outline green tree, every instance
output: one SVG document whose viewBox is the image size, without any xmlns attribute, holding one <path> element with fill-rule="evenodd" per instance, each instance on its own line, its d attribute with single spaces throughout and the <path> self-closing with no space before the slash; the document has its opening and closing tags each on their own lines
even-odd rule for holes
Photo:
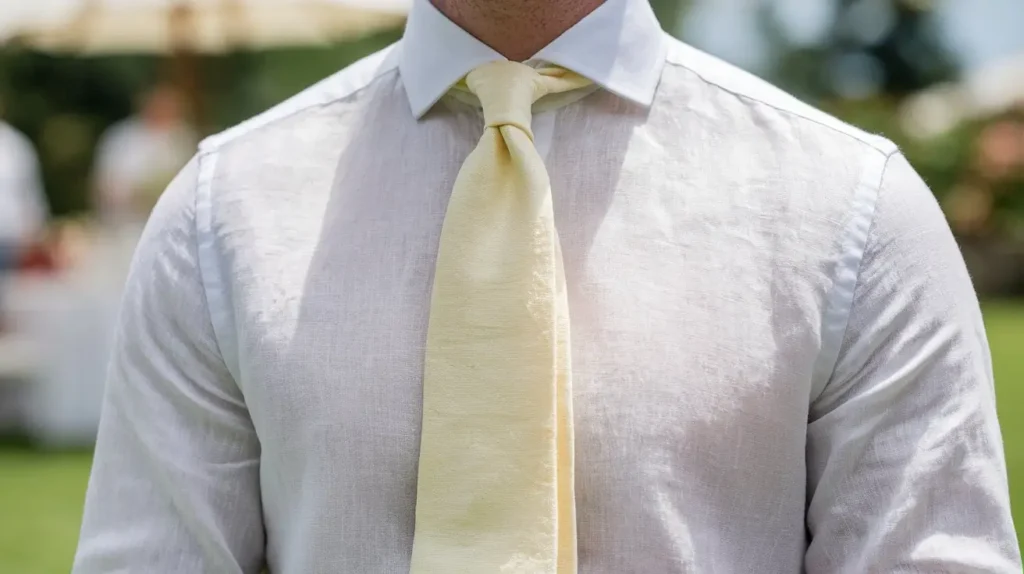
<svg viewBox="0 0 1024 574">
<path fill-rule="evenodd" d="M 95 57 L 56 56 L 12 48 L 0 48 L 0 111 L 4 119 L 28 135 L 39 152 L 45 186 L 54 215 L 73 215 L 89 210 L 90 184 L 95 144 L 107 126 L 131 114 L 135 95 L 157 80 L 171 77 L 170 61 L 163 58 L 139 56 Z M 200 58 L 201 87 L 209 123 L 208 129 L 216 131 L 260 112 L 338 70 L 355 60 L 392 42 L 400 36 L 400 30 L 394 30 L 327 48 L 248 52 Z"/>
<path fill-rule="evenodd" d="M 680 21 L 684 11 L 689 6 L 689 0 L 651 0 L 651 4 L 663 28 L 667 31 L 674 34 L 677 33 Z"/>
<path fill-rule="evenodd" d="M 831 0 L 836 4 L 833 19 L 821 42 L 808 46 L 797 46 L 789 40 L 770 5 L 763 5 L 765 31 L 779 57 L 775 72 L 776 81 L 803 96 L 816 99 L 836 97 L 863 97 L 876 94 L 899 98 L 941 81 L 951 80 L 957 76 L 958 68 L 956 61 L 937 28 L 933 3 L 925 0 Z"/>
</svg>

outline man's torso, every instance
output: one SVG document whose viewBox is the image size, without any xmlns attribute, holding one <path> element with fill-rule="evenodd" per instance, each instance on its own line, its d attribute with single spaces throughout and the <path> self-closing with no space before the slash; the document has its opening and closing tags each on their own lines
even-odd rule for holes
<svg viewBox="0 0 1024 574">
<path fill-rule="evenodd" d="M 836 288 L 850 245 L 884 157 L 884 142 L 842 126 L 734 71 L 717 79 L 688 48 L 673 44 L 654 105 L 649 110 L 603 91 L 535 120 L 550 175 L 570 297 L 580 561 L 581 573 L 799 571 L 805 546 L 805 438 L 810 405 L 829 375 L 842 331 L 843 294 Z M 389 52 L 360 63 L 265 116 L 208 141 L 200 161 L 199 240 L 211 313 L 223 355 L 240 386 L 262 446 L 261 481 L 270 565 L 275 572 L 399 572 L 407 568 L 413 530 L 423 355 L 434 260 L 448 196 L 459 168 L 483 128 L 478 112 L 458 102 L 442 102 L 419 121 L 412 118 Z"/>
</svg>

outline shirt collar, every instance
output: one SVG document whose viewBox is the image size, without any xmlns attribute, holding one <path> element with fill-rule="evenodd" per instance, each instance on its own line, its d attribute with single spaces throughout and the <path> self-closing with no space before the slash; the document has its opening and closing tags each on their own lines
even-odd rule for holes
<svg viewBox="0 0 1024 574">
<path fill-rule="evenodd" d="M 651 105 L 665 60 L 666 46 L 664 35 L 647 0 L 606 0 L 602 5 L 535 55 L 533 60 L 540 60 L 561 66 L 585 76 L 604 88 L 622 97 L 644 105 Z M 452 22 L 434 7 L 429 0 L 414 0 L 401 45 L 399 68 L 412 111 L 419 118 L 458 81 L 478 65 L 505 58 Z"/>
</svg>

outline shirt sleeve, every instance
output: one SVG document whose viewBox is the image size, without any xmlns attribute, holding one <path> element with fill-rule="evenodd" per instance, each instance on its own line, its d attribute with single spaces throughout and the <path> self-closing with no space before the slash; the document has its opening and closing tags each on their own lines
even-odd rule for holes
<svg viewBox="0 0 1024 574">
<path fill-rule="evenodd" d="M 214 336 L 198 264 L 195 218 L 197 163 L 194 159 L 168 188 L 155 209 L 138 246 L 126 286 L 106 390 L 93 467 L 86 498 L 84 517 L 73 573 L 80 574 L 131 572 L 166 574 L 188 572 L 259 573 L 264 561 L 264 536 L 259 485 L 260 446 L 241 393 L 222 360 Z"/>
<path fill-rule="evenodd" d="M 957 245 L 931 192 L 900 153 L 891 156 L 885 169 L 844 338 L 833 376 L 812 406 L 808 432 L 808 527 L 810 539 L 806 560 L 807 573 L 936 572 L 1020 574 L 1020 554 L 1011 519 L 1005 461 L 997 417 L 990 356 L 978 302 Z"/>
</svg>

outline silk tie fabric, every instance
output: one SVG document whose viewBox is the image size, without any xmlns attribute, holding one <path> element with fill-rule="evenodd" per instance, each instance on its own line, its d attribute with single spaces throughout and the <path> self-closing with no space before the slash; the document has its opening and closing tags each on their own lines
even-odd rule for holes
<svg viewBox="0 0 1024 574">
<path fill-rule="evenodd" d="M 551 189 L 545 165 L 534 145 L 531 124 L 533 104 L 543 96 L 587 87 L 590 81 L 557 66 L 537 69 L 516 62 L 500 61 L 486 64 L 470 72 L 457 88 L 475 94 L 483 109 L 485 132 L 457 176 L 442 229 L 431 302 L 424 373 L 423 416 L 412 574 L 574 574 L 577 567 L 568 303 L 561 255 L 553 217 Z"/>
</svg>

